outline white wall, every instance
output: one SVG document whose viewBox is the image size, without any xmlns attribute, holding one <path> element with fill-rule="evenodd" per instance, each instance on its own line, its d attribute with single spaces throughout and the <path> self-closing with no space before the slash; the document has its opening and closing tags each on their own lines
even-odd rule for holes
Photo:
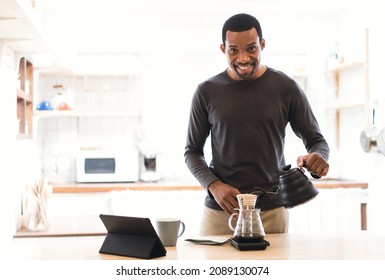
<svg viewBox="0 0 385 280">
<path fill-rule="evenodd" d="M 0 164 L 0 168 L 2 177 L 2 183 L 0 186 L 0 190 L 3 195 L 0 196 L 0 213 L 12 213 L 10 215 L 5 216 L 4 229 L 4 234 L 1 235 L 0 242 L 7 240 L 14 229 L 12 226 L 14 223 L 12 212 L 15 210 L 15 206 L 13 198 L 14 192 L 8 190 L 9 186 L 13 186 L 13 176 L 14 172 L 12 167 L 9 163 L 13 161 L 12 151 L 8 148 L 13 147 L 14 138 L 16 134 L 16 128 L 12 130 L 15 131 L 13 135 L 9 133 L 11 124 L 2 120 L 0 127 L 0 153 L 3 159 Z M 13 66 L 12 53 L 6 46 L 0 44 L 0 91 L 2 94 L 2 100 L 3 104 L 14 104 L 15 96 L 11 94 L 10 88 L 13 86 L 6 82 L 9 79 L 13 72 L 11 71 Z M 0 118 L 3 120 L 8 119 L 11 114 L 14 115 L 15 107 L 13 106 L 4 106 L 5 108 L 0 111 Z M 13 122 L 14 126 L 15 128 L 15 122 Z"/>
</svg>

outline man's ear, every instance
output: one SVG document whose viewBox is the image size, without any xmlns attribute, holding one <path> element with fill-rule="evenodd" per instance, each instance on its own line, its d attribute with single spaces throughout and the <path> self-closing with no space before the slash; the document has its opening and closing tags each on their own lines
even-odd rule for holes
<svg viewBox="0 0 385 280">
<path fill-rule="evenodd" d="M 221 51 L 225 54 L 225 45 L 222 43 L 220 46 Z"/>
<path fill-rule="evenodd" d="M 262 51 L 265 47 L 265 43 L 266 45 L 265 39 L 262 39 L 260 43 L 261 49 Z"/>
</svg>

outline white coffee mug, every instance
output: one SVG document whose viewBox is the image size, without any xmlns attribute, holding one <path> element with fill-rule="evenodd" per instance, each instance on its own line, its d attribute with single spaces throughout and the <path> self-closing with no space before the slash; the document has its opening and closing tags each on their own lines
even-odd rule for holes
<svg viewBox="0 0 385 280">
<path fill-rule="evenodd" d="M 177 238 L 181 236 L 184 233 L 185 229 L 185 225 L 180 219 L 174 218 L 161 218 L 156 220 L 156 224 L 157 232 L 161 240 L 161 241 L 165 247 L 176 246 L 177 240 Z"/>
</svg>

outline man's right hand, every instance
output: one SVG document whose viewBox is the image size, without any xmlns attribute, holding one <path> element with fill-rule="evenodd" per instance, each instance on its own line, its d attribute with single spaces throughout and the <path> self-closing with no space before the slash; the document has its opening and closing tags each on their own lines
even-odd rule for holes
<svg viewBox="0 0 385 280">
<path fill-rule="evenodd" d="M 236 188 L 232 186 L 219 181 L 215 181 L 209 185 L 208 189 L 216 201 L 226 213 L 231 214 L 235 212 L 234 208 L 238 208 L 239 207 L 236 195 L 240 194 L 239 190 Z"/>
</svg>

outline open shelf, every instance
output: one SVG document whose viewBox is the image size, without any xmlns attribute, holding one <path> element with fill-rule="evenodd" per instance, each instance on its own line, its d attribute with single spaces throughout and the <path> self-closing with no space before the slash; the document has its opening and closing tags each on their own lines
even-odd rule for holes
<svg viewBox="0 0 385 280">
<path fill-rule="evenodd" d="M 16 137 L 18 139 L 28 139 L 32 138 L 33 124 L 33 64 L 28 58 L 22 57 L 19 62 L 18 78 L 19 84 L 19 88 L 16 89 L 16 99 L 17 115 L 18 129 Z"/>
</svg>

